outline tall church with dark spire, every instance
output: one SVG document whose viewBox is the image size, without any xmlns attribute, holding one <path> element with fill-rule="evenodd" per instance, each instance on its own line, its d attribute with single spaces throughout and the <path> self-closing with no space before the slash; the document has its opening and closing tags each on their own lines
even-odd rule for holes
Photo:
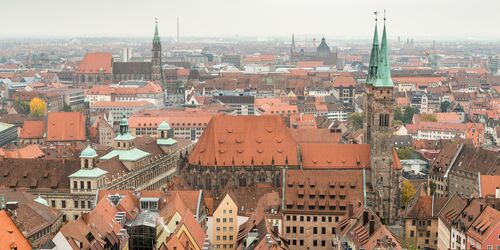
<svg viewBox="0 0 500 250">
<path fill-rule="evenodd" d="M 163 84 L 163 72 L 161 64 L 162 64 L 161 59 L 162 50 L 161 47 L 161 43 L 158 30 L 158 22 L 156 19 L 155 24 L 155 31 L 153 39 L 151 68 L 151 80 L 156 82 L 157 83 Z"/>
<path fill-rule="evenodd" d="M 366 143 L 371 144 L 371 176 L 370 180 L 372 191 L 369 196 L 373 209 L 380 214 L 380 217 L 392 224 L 397 218 L 397 212 L 400 206 L 400 195 L 401 165 L 393 147 L 393 133 L 394 105 L 395 101 L 393 92 L 394 86 L 391 76 L 388 54 L 388 45 L 385 21 L 384 16 L 384 27 L 381 41 L 379 49 L 377 23 L 375 26 L 374 36 L 369 65 L 366 87 L 367 96 L 365 106 L 365 117 L 364 126 Z"/>
</svg>

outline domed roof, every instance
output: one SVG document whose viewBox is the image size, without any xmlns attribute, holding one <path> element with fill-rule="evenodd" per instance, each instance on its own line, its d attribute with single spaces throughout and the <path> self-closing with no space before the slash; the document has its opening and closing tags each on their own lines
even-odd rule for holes
<svg viewBox="0 0 500 250">
<path fill-rule="evenodd" d="M 162 121 L 159 126 L 158 129 L 159 130 L 169 130 L 171 128 L 167 122 L 163 121 Z"/>
<path fill-rule="evenodd" d="M 128 120 L 126 118 L 122 118 L 119 123 L 119 125 L 127 125 L 128 127 Z"/>
<path fill-rule="evenodd" d="M 317 48 L 317 52 L 330 52 L 330 48 L 329 47 L 326 43 L 326 39 L 324 38 L 322 38 L 321 42 Z"/>
<path fill-rule="evenodd" d="M 80 157 L 81 158 L 90 158 L 97 157 L 97 153 L 91 146 L 90 148 L 90 144 L 81 152 Z"/>
</svg>

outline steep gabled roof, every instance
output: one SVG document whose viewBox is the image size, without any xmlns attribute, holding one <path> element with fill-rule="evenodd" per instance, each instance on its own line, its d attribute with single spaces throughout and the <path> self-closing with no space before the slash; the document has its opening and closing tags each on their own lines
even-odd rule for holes
<svg viewBox="0 0 500 250">
<path fill-rule="evenodd" d="M 299 165 L 298 160 L 298 155 L 297 144 L 279 116 L 219 116 L 213 117 L 191 153 L 189 156 L 189 163 L 194 165 L 211 166 L 246 166 L 253 165 L 257 166 L 270 165 Z"/>
</svg>

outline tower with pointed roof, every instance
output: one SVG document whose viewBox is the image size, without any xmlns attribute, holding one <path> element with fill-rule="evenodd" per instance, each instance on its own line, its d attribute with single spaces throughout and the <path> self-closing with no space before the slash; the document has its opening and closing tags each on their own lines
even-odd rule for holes
<svg viewBox="0 0 500 250">
<path fill-rule="evenodd" d="M 162 84 L 163 82 L 163 75 L 161 63 L 161 55 L 162 51 L 161 47 L 161 43 L 158 31 L 158 22 L 156 19 L 155 24 L 155 31 L 152 45 L 153 45 L 152 51 L 151 72 L 151 80 Z"/>
<path fill-rule="evenodd" d="M 393 148 L 393 140 L 394 98 L 393 91 L 394 87 L 389 66 L 387 33 L 386 31 L 385 16 L 384 19 L 384 27 L 379 50 L 377 26 L 375 28 L 366 87 L 367 96 L 365 108 L 365 141 L 371 145 L 371 175 L 370 182 L 373 191 L 370 196 L 371 203 L 373 207 L 388 223 L 392 223 L 396 220 L 397 212 L 399 208 L 399 189 L 401 177 L 397 156 Z"/>
<path fill-rule="evenodd" d="M 290 61 L 294 61 L 296 59 L 294 58 L 296 46 L 295 42 L 294 33 L 292 33 L 291 47 L 290 50 Z"/>
</svg>

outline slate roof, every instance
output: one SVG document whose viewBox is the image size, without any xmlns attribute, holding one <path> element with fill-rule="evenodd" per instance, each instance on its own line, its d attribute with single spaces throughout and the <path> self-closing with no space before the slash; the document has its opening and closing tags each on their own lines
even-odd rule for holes
<svg viewBox="0 0 500 250">
<path fill-rule="evenodd" d="M 114 62 L 113 65 L 113 74 L 143 74 L 150 75 L 152 71 L 151 62 Z"/>
</svg>

